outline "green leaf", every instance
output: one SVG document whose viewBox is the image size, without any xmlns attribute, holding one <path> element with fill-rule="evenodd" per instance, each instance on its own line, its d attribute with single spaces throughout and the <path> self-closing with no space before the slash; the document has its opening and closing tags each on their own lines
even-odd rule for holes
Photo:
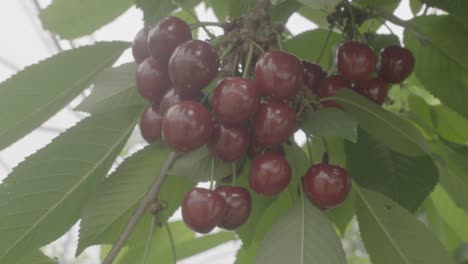
<svg viewBox="0 0 468 264">
<path fill-rule="evenodd" d="M 424 3 L 429 6 L 431 7 L 435 7 L 446 11 L 455 16 L 456 20 L 465 25 L 468 26 L 468 19 L 466 16 L 466 10 L 468 10 L 468 2 L 463 0 L 425 0 Z"/>
<path fill-rule="evenodd" d="M 2 264 L 58 264 L 58 261 L 50 258 L 46 256 L 39 250 L 34 250 L 36 251 L 33 251 L 29 254 L 22 254 L 25 255 L 18 260 L 14 260 L 14 262 L 4 263 Z"/>
<path fill-rule="evenodd" d="M 197 182 L 202 181 L 209 181 L 210 178 L 212 159 L 214 163 L 214 173 L 213 178 L 216 180 L 221 179 L 227 176 L 231 175 L 232 169 L 231 163 L 225 163 L 221 161 L 214 159 L 209 152 L 207 147 L 203 145 L 203 147 L 186 154 L 179 158 L 174 167 L 170 170 L 170 174 L 176 175 L 190 179 Z"/>
<path fill-rule="evenodd" d="M 339 101 L 344 110 L 358 120 L 359 126 L 367 132 L 384 143 L 392 150 L 410 156 L 416 156 L 425 155 L 428 151 L 427 143 L 419 131 L 415 127 L 405 120 L 388 111 L 383 109 L 366 98 L 349 89 L 340 89 L 337 93 L 333 100 Z"/>
<path fill-rule="evenodd" d="M 341 0 L 298 0 L 298 2 L 303 3 L 303 4 L 315 9 L 322 10 L 327 12 L 331 12 L 334 11 L 335 7 L 340 1 Z"/>
<path fill-rule="evenodd" d="M 422 17 L 417 17 L 412 20 L 410 25 L 427 38 L 431 44 L 423 44 L 418 40 L 414 34 L 406 30 L 404 36 L 405 46 L 409 48 L 414 54 L 416 60 L 415 73 L 425 88 L 443 102 L 443 104 L 456 111 L 462 115 L 468 118 L 468 109 L 466 105 L 468 98 L 468 53 L 464 44 L 468 41 L 468 29 L 459 24 L 452 16 L 426 16 Z"/>
<path fill-rule="evenodd" d="M 304 112 L 303 118 L 301 124 L 301 128 L 308 134 L 315 136 L 336 137 L 340 137 L 345 138 L 355 143 L 357 139 L 357 121 L 353 117 L 346 113 L 338 109 L 334 108 L 324 108 L 316 111 L 308 111 Z"/>
<path fill-rule="evenodd" d="M 372 33 L 366 33 L 365 36 L 371 47 L 373 48 L 376 53 L 380 52 L 383 48 L 393 45 L 400 45 L 400 41 L 398 37 L 398 36 L 391 34 L 379 34 L 371 32 Z"/>
<path fill-rule="evenodd" d="M 177 261 L 197 254 L 217 246 L 223 243 L 234 240 L 236 236 L 231 232 L 221 232 L 207 235 L 197 238 L 195 233 L 188 228 L 183 221 L 177 221 L 169 224 L 174 239 Z M 170 239 L 164 227 L 156 229 L 156 230 L 153 236 L 152 246 L 148 256 L 147 263 L 173 263 L 171 251 Z M 146 233 L 144 237 L 134 241 L 134 243 L 130 244 L 128 252 L 125 254 L 117 264 L 140 263 L 143 255 L 148 234 Z"/>
<path fill-rule="evenodd" d="M 0 124 L 0 149 L 5 148 L 30 132 L 40 125 L 53 115 L 64 107 L 90 84 L 97 74 L 113 63 L 128 46 L 128 43 L 120 42 L 103 42 L 92 46 L 88 46 L 63 52 L 37 64 L 29 67 L 0 84 Z M 17 102 L 21 102 L 20 107 Z"/>
<path fill-rule="evenodd" d="M 75 110 L 91 113 L 96 113 L 102 111 L 107 111 L 122 107 L 122 105 L 130 106 L 135 105 L 143 105 L 147 103 L 145 101 L 137 91 L 135 84 L 135 77 L 136 65 L 133 63 L 129 63 L 117 67 L 108 69 L 104 71 L 98 76 L 96 78 L 91 95 L 86 98 L 82 103 L 75 108 Z"/>
<path fill-rule="evenodd" d="M 99 1 L 91 0 L 83 0 L 79 1 L 71 0 L 55 0 L 41 12 L 39 16 L 45 29 L 49 30 L 57 34 L 62 38 L 71 39 L 90 34 L 115 19 L 131 7 L 135 1 L 131 0 L 103 0 Z"/>
<path fill-rule="evenodd" d="M 423 5 L 423 3 L 419 0 L 411 0 L 409 1 L 410 5 L 410 8 L 414 16 L 415 15 L 421 10 L 421 9 Z"/>
<path fill-rule="evenodd" d="M 466 172 L 468 171 L 468 157 L 459 153 L 458 153 L 447 145 L 441 142 L 435 142 L 430 144 L 431 149 L 439 158 L 434 159 L 438 163 L 440 174 L 440 183 L 456 203 L 458 207 L 463 208 L 468 211 L 468 198 L 467 194 L 468 190 L 468 176 Z"/>
<path fill-rule="evenodd" d="M 332 209 L 327 210 L 326 213 L 329 219 L 334 223 L 342 237 L 344 236 L 348 226 L 355 214 L 355 199 L 356 201 L 355 187 L 351 185 L 351 189 L 345 201 L 338 206 Z"/>
<path fill-rule="evenodd" d="M 293 13 L 297 11 L 302 5 L 303 4 L 301 4 L 295 0 L 287 0 L 273 6 L 270 8 L 270 12 L 271 20 L 277 23 L 285 24 L 289 19 Z"/>
<path fill-rule="evenodd" d="M 245 15 L 257 2 L 256 0 L 222 0 L 228 2 L 228 16 L 233 18 Z"/>
<path fill-rule="evenodd" d="M 327 12 L 323 10 L 315 9 L 308 6 L 303 5 L 298 11 L 299 14 L 312 22 L 319 26 L 319 27 L 326 28 L 329 26 L 327 19 L 328 12 Z"/>
<path fill-rule="evenodd" d="M 289 52 L 294 54 L 302 59 L 306 59 L 311 61 L 315 61 L 318 57 L 321 51 L 327 36 L 329 30 L 323 29 L 314 29 L 316 30 L 307 31 L 293 37 L 289 39 L 284 42 L 284 48 Z M 325 51 L 321 59 L 320 64 L 323 68 L 327 69 L 332 59 L 333 55 L 331 51 L 333 46 L 343 42 L 344 38 L 340 35 L 334 32 L 332 32 L 329 40 L 324 50 Z M 304 45 L 305 42 L 308 45 Z"/>
<path fill-rule="evenodd" d="M 430 156 L 426 156 L 410 157 L 393 151 L 373 137 L 361 130 L 359 134 L 359 139 L 357 144 L 348 143 L 346 146 L 347 156 L 347 166 L 353 179 L 361 186 L 384 194 L 389 197 L 402 206 L 411 211 L 415 211 L 425 199 L 431 193 L 438 181 L 437 168 Z"/>
<path fill-rule="evenodd" d="M 206 0 L 205 3 L 207 6 L 212 8 L 214 13 L 218 19 L 219 21 L 223 21 L 227 18 L 228 14 L 228 1 L 210 0 Z"/>
<path fill-rule="evenodd" d="M 303 201 L 298 203 L 277 221 L 261 243 L 254 263 L 262 264 L 265 263 L 271 264 L 282 263 L 319 263 L 324 264 L 331 263 L 335 264 L 340 263 L 346 263 L 345 255 L 339 238 L 330 222 L 321 210 L 317 208 L 307 201 Z"/>
<path fill-rule="evenodd" d="M 457 207 L 449 196 L 442 188 L 438 186 L 431 195 L 431 199 L 435 207 L 444 221 L 454 230 L 455 230 L 460 238 L 464 241 L 468 241 L 468 214 L 464 210 Z"/>
<path fill-rule="evenodd" d="M 142 9 L 144 17 L 144 24 L 147 26 L 151 26 L 158 22 L 158 21 L 166 16 L 170 15 L 173 10 L 177 8 L 173 3 L 172 0 L 135 0 L 136 6 L 141 9 Z"/>
<path fill-rule="evenodd" d="M 151 184 L 157 176 L 162 165 L 165 161 L 170 151 L 164 144 L 162 140 L 148 146 L 125 160 L 105 181 L 91 199 L 90 202 L 82 212 L 81 217 L 79 240 L 77 255 L 89 246 L 104 243 L 113 243 L 125 226 L 131 215 Z M 159 199 L 166 202 L 168 207 L 163 214 L 162 220 L 169 218 L 180 205 L 184 196 L 195 184 L 195 183 L 185 178 L 171 175 L 166 180 L 161 189 Z M 147 230 L 147 226 L 140 227 Z"/>
<path fill-rule="evenodd" d="M 357 214 L 361 235 L 367 250 L 374 264 L 393 264 L 398 263 L 413 264 L 449 264 L 454 263 L 450 255 L 438 239 L 432 234 L 430 230 L 404 209 L 390 199 L 378 193 L 362 188 L 356 188 L 359 199 L 357 205 Z"/>
<path fill-rule="evenodd" d="M 0 186 L 0 225 L 3 229 L 0 238 L 0 264 L 12 260 L 23 254 L 25 250 L 35 249 L 56 239 L 70 228 L 79 218 L 81 210 L 85 205 L 89 196 L 104 178 L 114 160 L 121 150 L 135 126 L 143 109 L 139 107 L 133 107 L 91 116 L 65 132 L 55 139 L 46 147 L 29 157 L 15 168 Z"/>
</svg>

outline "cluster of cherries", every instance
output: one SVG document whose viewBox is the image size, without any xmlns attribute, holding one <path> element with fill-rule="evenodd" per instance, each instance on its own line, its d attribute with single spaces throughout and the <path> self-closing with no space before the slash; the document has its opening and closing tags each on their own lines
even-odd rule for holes
<svg viewBox="0 0 468 264">
<path fill-rule="evenodd" d="M 395 54 L 406 54 L 404 48 L 390 47 L 382 52 L 382 62 L 379 77 L 368 79 L 376 68 L 377 58 L 368 46 L 355 42 L 344 43 L 337 52 L 337 65 L 341 75 L 327 76 L 319 65 L 299 60 L 296 56 L 283 51 L 271 50 L 262 54 L 256 61 L 254 73 L 255 80 L 239 77 L 227 77 L 219 81 L 212 93 L 211 106 L 204 102 L 207 96 L 201 91 L 216 78 L 220 64 L 216 51 L 208 42 L 192 39 L 190 26 L 184 21 L 175 17 L 166 17 L 153 27 L 142 29 L 136 36 L 132 47 L 135 60 L 138 64 L 136 76 L 136 85 L 140 94 L 152 103 L 141 116 L 140 127 L 142 136 L 150 143 L 162 137 L 174 151 L 182 153 L 190 152 L 206 144 L 213 158 L 227 163 L 235 162 L 247 156 L 253 160 L 249 175 L 249 185 L 258 195 L 273 196 L 285 190 L 291 179 L 291 168 L 280 148 L 298 129 L 297 112 L 291 105 L 305 87 L 320 97 L 333 96 L 339 88 L 352 87 L 347 80 L 356 85 L 355 89 L 381 105 L 387 93 L 386 82 L 397 82 L 407 77 L 410 72 L 406 56 L 395 60 Z M 200 233 L 208 233 L 217 226 L 230 230 L 236 229 L 247 221 L 251 208 L 251 195 L 246 188 L 235 186 L 220 186 L 213 190 L 197 187 L 188 192 L 182 204 L 182 215 L 187 226 Z M 312 166 L 302 178 L 302 185 L 305 193 L 314 204 L 323 209 L 335 207 L 345 199 L 350 189 L 350 179 L 345 169 L 324 162 Z M 339 107 L 335 101 L 324 101 L 323 106 Z M 385 96 L 382 95 L 380 80 L 384 80 Z"/>
<path fill-rule="evenodd" d="M 329 76 L 320 81 L 319 85 L 314 86 L 314 92 L 321 98 L 329 97 L 335 95 L 337 90 L 344 88 L 352 89 L 377 104 L 382 105 L 387 97 L 388 91 L 388 84 L 397 84 L 403 82 L 413 71 L 415 60 L 411 51 L 405 48 L 395 45 L 388 46 L 380 51 L 380 67 L 376 54 L 368 45 L 358 42 L 351 41 L 343 44 L 339 48 L 336 55 L 336 64 L 339 74 Z M 325 106 L 341 108 L 338 102 L 332 100 L 321 103 Z"/>
</svg>

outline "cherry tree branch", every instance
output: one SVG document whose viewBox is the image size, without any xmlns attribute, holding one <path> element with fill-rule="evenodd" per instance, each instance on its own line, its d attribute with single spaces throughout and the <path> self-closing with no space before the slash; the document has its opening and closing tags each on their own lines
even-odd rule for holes
<svg viewBox="0 0 468 264">
<path fill-rule="evenodd" d="M 105 258 L 102 264 L 111 264 L 115 259 L 130 236 L 138 222 L 150 204 L 157 196 L 163 183 L 167 176 L 168 171 L 172 168 L 178 156 L 175 152 L 171 152 L 163 166 L 161 168 L 159 176 L 155 180 L 150 187 L 145 195 L 140 202 L 139 207 L 135 211 L 117 241 L 113 246 Z"/>
</svg>

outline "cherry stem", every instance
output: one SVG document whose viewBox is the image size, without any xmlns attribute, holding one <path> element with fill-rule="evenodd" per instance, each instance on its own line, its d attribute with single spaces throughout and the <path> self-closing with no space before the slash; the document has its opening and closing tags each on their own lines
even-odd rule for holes
<svg viewBox="0 0 468 264">
<path fill-rule="evenodd" d="M 146 211 L 151 202 L 155 200 L 164 181 L 168 175 L 168 172 L 172 167 L 178 158 L 178 154 L 174 152 L 171 152 L 168 157 L 166 161 L 161 168 L 159 175 L 154 181 L 144 196 L 140 201 L 140 203 L 138 207 L 133 214 L 130 219 L 117 241 L 113 246 L 101 264 L 111 264 L 115 259 L 128 239 L 142 216 Z"/>
<path fill-rule="evenodd" d="M 198 18 L 196 14 L 191 10 L 188 8 L 187 8 L 181 3 L 177 0 L 172 0 L 171 2 L 175 5 L 177 6 L 189 14 L 196 22 L 197 23 L 201 23 Z M 203 29 L 210 39 L 214 39 L 216 36 L 209 31 L 205 26 L 201 26 L 202 30 Z"/>
<path fill-rule="evenodd" d="M 300 263 L 303 264 L 304 264 L 304 253 L 305 233 L 305 200 L 302 182 L 302 180 L 299 181 L 300 189 L 301 209 L 301 244 L 300 255 L 301 253 L 300 259 Z"/>
<path fill-rule="evenodd" d="M 354 13 L 352 9 L 352 5 L 347 1 L 344 2 L 346 2 L 346 6 L 348 10 L 350 17 L 351 21 L 352 33 L 351 39 L 354 40 L 356 40 L 356 25 L 355 20 Z"/>
<path fill-rule="evenodd" d="M 248 37 L 247 38 L 250 42 L 252 44 L 259 50 L 262 52 L 260 53 L 265 53 L 265 50 L 257 43 L 252 39 Z"/>
<path fill-rule="evenodd" d="M 327 46 L 333 30 L 334 26 L 330 26 L 326 36 L 326 38 L 321 50 L 316 60 L 316 62 L 318 65 L 324 53 Z"/>
<path fill-rule="evenodd" d="M 312 151 L 310 139 L 308 135 L 306 135 L 306 142 L 308 155 L 309 159 L 309 163 L 312 164 L 313 164 Z"/>
<path fill-rule="evenodd" d="M 278 44 L 278 49 L 282 51 L 283 50 L 283 46 L 282 42 L 281 35 L 282 34 L 278 33 L 276 35 L 277 46 Z"/>
<path fill-rule="evenodd" d="M 198 21 L 198 22 L 192 24 L 189 26 L 193 29 L 201 27 L 205 27 L 210 26 L 219 27 L 224 29 L 224 27 L 222 22 L 202 22 Z"/>
<path fill-rule="evenodd" d="M 243 74 L 242 76 L 243 78 L 247 78 L 249 75 L 249 73 L 252 61 L 253 53 L 253 43 L 251 42 L 250 41 L 249 48 L 245 64 L 244 64 L 245 66 L 243 70 Z"/>
<path fill-rule="evenodd" d="M 177 260 L 176 249 L 174 239 L 170 226 L 168 222 L 167 221 L 164 225 L 169 239 L 171 250 L 173 261 L 174 264 L 178 263 L 177 262 Z"/>
<path fill-rule="evenodd" d="M 225 59 L 232 51 L 234 48 L 234 46 L 231 42 L 224 50 L 222 54 L 220 55 L 219 60 L 221 61 Z"/>
<path fill-rule="evenodd" d="M 212 190 L 213 190 L 214 184 L 214 158 L 211 158 L 211 162 L 210 177 L 210 185 L 209 189 Z"/>
<path fill-rule="evenodd" d="M 328 156 L 329 151 L 328 144 L 325 137 L 322 137 L 322 140 L 324 148 L 324 153 L 328 154 L 326 155 Z M 326 163 L 328 163 L 328 158 L 327 161 Z"/>
<path fill-rule="evenodd" d="M 231 162 L 232 166 L 232 180 L 231 185 L 234 186 L 235 186 L 237 176 L 236 173 L 236 165 L 234 161 L 232 164 Z"/>
<path fill-rule="evenodd" d="M 156 216 L 153 216 L 150 224 L 150 228 L 144 252 L 141 264 L 146 264 L 147 262 L 148 257 L 150 249 L 154 235 L 154 233 L 156 222 Z"/>
</svg>

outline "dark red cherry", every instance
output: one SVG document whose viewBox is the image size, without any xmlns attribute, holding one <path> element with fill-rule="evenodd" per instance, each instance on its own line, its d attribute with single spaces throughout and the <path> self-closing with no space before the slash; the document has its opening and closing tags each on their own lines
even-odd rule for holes
<svg viewBox="0 0 468 264">
<path fill-rule="evenodd" d="M 234 127 L 223 125 L 217 125 L 214 129 L 209 141 L 208 146 L 211 154 L 216 158 L 222 161 L 227 162 L 232 162 L 237 160 L 243 157 L 247 152 L 249 144 L 249 139 L 250 135 L 245 127 Z"/>
<path fill-rule="evenodd" d="M 303 186 L 305 193 L 311 201 L 311 202 L 323 209 L 331 208 L 335 207 L 345 200 L 350 190 L 351 184 L 350 178 L 346 170 L 342 167 L 321 163 L 312 166 L 305 174 L 302 179 Z"/>
<path fill-rule="evenodd" d="M 139 31 L 135 37 L 132 44 L 132 52 L 135 62 L 138 64 L 150 56 L 147 42 L 148 34 L 148 33 L 150 29 L 149 27 L 145 27 Z"/>
<path fill-rule="evenodd" d="M 176 104 L 182 101 L 187 100 L 198 101 L 202 99 L 204 95 L 201 91 L 197 91 L 199 92 L 195 94 L 182 94 L 179 90 L 171 89 L 165 93 L 160 102 L 159 109 L 160 112 L 163 116 L 167 111 L 167 110 Z"/>
<path fill-rule="evenodd" d="M 368 78 L 376 68 L 377 58 L 374 52 L 368 45 L 358 42 L 351 41 L 343 44 L 338 48 L 337 52 L 336 61 L 336 65 L 339 71 L 343 77 L 349 80 L 354 81 L 364 80 Z"/>
<path fill-rule="evenodd" d="M 222 196 L 223 196 L 226 202 L 227 206 L 227 212 L 218 226 L 225 229 L 230 230 L 236 229 L 246 222 L 250 214 L 251 208 L 251 196 L 248 190 L 244 188 L 240 187 L 230 186 L 220 186 L 214 190 Z"/>
<path fill-rule="evenodd" d="M 212 119 L 209 111 L 206 107 L 194 101 L 182 101 L 169 109 L 165 114 L 163 118 L 162 129 L 163 137 L 167 144 L 174 150 L 178 152 L 189 152 L 200 147 L 208 141 L 213 129 Z"/>
<path fill-rule="evenodd" d="M 255 78 L 257 81 L 260 89 L 263 94 L 277 99 L 286 99 L 295 96 L 298 92 L 302 84 L 303 78 L 303 72 L 304 70 L 301 61 L 295 56 L 289 53 L 277 50 L 273 50 L 265 53 L 257 60 L 255 68 Z"/>
<path fill-rule="evenodd" d="M 297 121 L 296 112 L 284 102 L 274 101 L 271 100 L 261 104 L 255 116 L 253 123 L 253 132 L 254 140 L 261 145 L 266 146 L 275 146 L 284 143 L 295 131 L 297 127 Z"/>
<path fill-rule="evenodd" d="M 183 43 L 178 46 L 171 57 L 169 63 L 169 74 L 175 88 L 180 90 L 184 93 L 193 93 L 201 90 L 215 78 L 218 71 L 219 64 L 216 52 L 208 42 L 197 40 L 192 40 Z"/>
<path fill-rule="evenodd" d="M 361 81 L 356 84 L 356 91 L 370 99 L 372 101 L 379 105 L 382 105 L 387 97 L 388 91 L 387 83 L 383 79 L 379 77 L 375 77 L 367 80 Z"/>
<path fill-rule="evenodd" d="M 153 142 L 158 139 L 162 136 L 162 122 L 163 116 L 159 113 L 158 106 L 153 104 L 146 109 L 142 115 L 139 124 L 142 137 L 149 143 Z"/>
<path fill-rule="evenodd" d="M 205 234 L 213 230 L 216 226 L 220 224 L 224 217 L 227 211 L 227 205 L 224 197 L 218 193 L 212 190 L 201 188 L 194 188 L 188 193 L 186 195 L 182 203 L 182 216 L 186 225 L 194 231 Z"/>
<path fill-rule="evenodd" d="M 302 62 L 304 69 L 304 83 L 309 90 L 314 94 L 318 96 L 319 94 L 319 85 L 322 79 L 326 78 L 326 74 L 323 70 L 320 65 L 306 61 L 303 60 Z"/>
<path fill-rule="evenodd" d="M 213 95 L 213 110 L 217 118 L 220 123 L 239 126 L 242 125 L 246 125 L 249 120 L 255 113 L 260 103 L 260 93 L 257 86 L 257 82 L 239 77 L 230 77 L 222 80 L 215 89 Z"/>
<path fill-rule="evenodd" d="M 147 40 L 150 54 L 155 58 L 165 62 L 168 62 L 171 55 L 178 45 L 184 42 L 192 39 L 192 35 L 190 27 L 185 21 L 179 18 L 170 16 L 166 17 L 159 21 L 157 25 L 149 31 L 148 38 Z"/>
<path fill-rule="evenodd" d="M 380 53 L 381 63 L 379 74 L 383 79 L 390 83 L 400 83 L 406 79 L 412 72 L 415 64 L 415 60 L 414 56 L 411 51 L 405 48 L 396 45 L 392 45 L 383 49 Z"/>
<path fill-rule="evenodd" d="M 137 69 L 136 76 L 136 83 L 139 93 L 145 98 L 154 103 L 158 104 L 164 94 L 169 88 L 171 85 L 170 79 L 169 79 L 166 65 L 156 60 L 151 57 L 149 57 L 139 64 Z"/>
<path fill-rule="evenodd" d="M 348 88 L 350 87 L 349 83 L 340 76 L 338 75 L 332 75 L 322 80 L 319 87 L 319 97 L 321 98 L 330 97 L 336 95 L 337 90 L 344 88 Z M 327 101 L 323 101 L 321 104 L 326 107 L 334 107 L 342 109 L 339 103 L 333 100 L 329 100 Z"/>
<path fill-rule="evenodd" d="M 287 187 L 291 179 L 291 169 L 287 160 L 280 154 L 270 152 L 266 152 L 255 157 L 253 161 L 249 176 L 249 186 L 257 193 L 263 195 L 270 196 L 278 194 Z"/>
</svg>

